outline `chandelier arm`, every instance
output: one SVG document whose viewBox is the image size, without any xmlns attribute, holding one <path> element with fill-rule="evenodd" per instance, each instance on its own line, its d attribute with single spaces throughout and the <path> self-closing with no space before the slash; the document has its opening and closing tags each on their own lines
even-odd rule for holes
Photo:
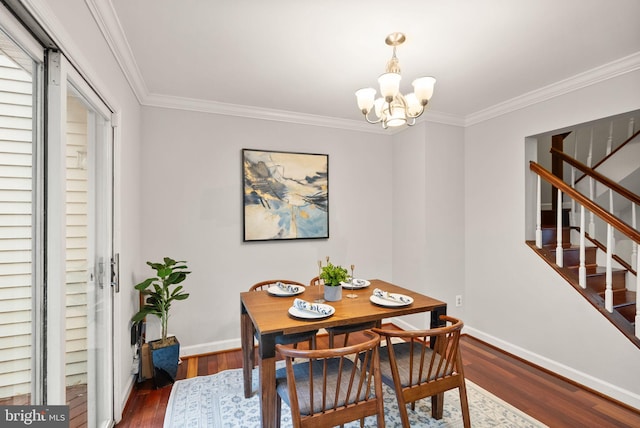
<svg viewBox="0 0 640 428">
<path fill-rule="evenodd" d="M 389 105 L 389 109 L 390 115 L 393 115 L 393 110 L 395 103 L 394 101 L 398 100 L 401 103 L 406 115 L 408 116 L 408 106 L 405 98 L 402 94 L 402 93 L 398 92 L 394 98 L 393 101 L 388 103 Z"/>
<path fill-rule="evenodd" d="M 416 118 L 412 116 L 408 117 L 412 120 L 409 121 L 408 119 L 406 123 L 408 126 L 412 126 L 416 124 Z"/>
<path fill-rule="evenodd" d="M 369 113 L 366 113 L 364 116 L 365 120 L 369 123 L 372 124 L 376 124 L 381 122 L 382 121 L 382 117 L 378 118 L 377 120 L 373 120 L 369 119 Z"/>
<path fill-rule="evenodd" d="M 418 113 L 414 115 L 410 114 L 407 108 L 407 116 L 408 118 L 412 118 L 414 119 L 420 116 L 424 113 L 425 109 L 425 106 L 422 106 Z"/>
</svg>

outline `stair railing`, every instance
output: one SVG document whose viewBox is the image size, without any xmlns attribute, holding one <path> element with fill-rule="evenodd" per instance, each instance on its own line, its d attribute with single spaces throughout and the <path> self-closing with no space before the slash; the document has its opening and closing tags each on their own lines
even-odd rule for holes
<svg viewBox="0 0 640 428">
<path fill-rule="evenodd" d="M 612 150 L 610 144 L 607 147 L 606 155 L 592 166 L 593 158 L 592 160 L 593 144 L 593 129 L 591 133 L 591 138 L 589 148 L 589 153 L 587 159 L 587 166 L 594 169 L 601 165 L 609 158 L 628 144 L 635 140 L 640 134 L 640 130 L 634 131 L 634 123 L 633 118 L 631 118 L 629 128 L 629 134 L 628 138 L 619 145 Z M 590 175 L 585 173 L 585 174 L 575 180 L 575 184 Z M 577 142 L 576 145 L 577 148 Z"/>
<path fill-rule="evenodd" d="M 580 257 L 579 276 L 580 286 L 586 288 L 585 245 L 585 209 L 602 220 L 607 224 L 607 250 L 605 304 L 605 308 L 609 313 L 613 312 L 612 271 L 612 238 L 614 229 L 625 235 L 637 246 L 640 242 L 640 233 L 635 227 L 628 224 L 582 194 L 546 169 L 535 162 L 530 161 L 530 170 L 537 175 L 536 214 L 536 246 L 540 249 L 542 248 L 541 199 L 541 183 L 542 179 L 558 189 L 558 212 L 562 212 L 562 193 L 580 203 Z M 635 335 L 640 338 L 640 276 L 636 271 L 636 302 Z M 557 218 L 558 242 L 557 253 L 562 253 L 562 236 L 561 232 L 563 224 L 561 214 Z M 640 203 L 640 198 L 631 192 L 626 191 L 631 194 L 634 205 Z M 640 253 L 636 252 L 636 264 L 640 267 Z M 562 256 L 555 261 L 558 266 L 562 268 Z M 586 171 L 582 171 L 594 178 L 596 174 L 592 175 Z M 588 170 L 592 169 L 580 164 Z"/>
<path fill-rule="evenodd" d="M 552 147 L 550 151 L 554 157 L 555 156 L 572 166 L 572 172 L 578 170 L 588 177 L 590 181 L 589 191 L 590 191 L 589 199 L 593 201 L 594 195 L 594 186 L 596 181 L 606 186 L 609 190 L 609 211 L 613 212 L 613 194 L 614 192 L 622 196 L 631 203 L 632 222 L 631 226 L 637 230 L 636 212 L 636 208 L 640 203 L 640 197 L 626 188 L 611 180 L 594 169 L 569 156 L 565 153 Z M 639 263 L 637 257 L 639 244 L 634 242 L 632 246 L 631 261 L 632 270 L 637 271 Z M 593 213 L 591 213 L 588 236 L 595 237 L 595 229 Z M 610 248 L 613 252 L 614 245 L 613 238 L 609 239 L 609 235 L 607 232 L 607 243 L 605 251 Z M 572 174 L 572 188 L 575 188 L 575 182 L 573 182 L 573 178 L 576 174 Z M 637 133 L 632 136 L 634 138 L 639 134 Z M 585 226 L 581 224 L 581 229 Z"/>
</svg>

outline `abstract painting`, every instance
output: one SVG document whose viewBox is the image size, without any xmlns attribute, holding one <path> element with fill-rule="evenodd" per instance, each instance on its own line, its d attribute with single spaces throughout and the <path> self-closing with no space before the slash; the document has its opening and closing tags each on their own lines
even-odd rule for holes
<svg viewBox="0 0 640 428">
<path fill-rule="evenodd" d="M 244 241 L 255 241 L 329 238 L 328 205 L 328 155 L 242 149 L 243 175 Z"/>
</svg>

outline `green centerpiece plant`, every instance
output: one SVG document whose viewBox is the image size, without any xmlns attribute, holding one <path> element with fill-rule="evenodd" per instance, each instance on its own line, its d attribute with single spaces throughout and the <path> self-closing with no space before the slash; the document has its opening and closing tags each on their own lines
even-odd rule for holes
<svg viewBox="0 0 640 428">
<path fill-rule="evenodd" d="M 322 266 L 319 278 L 323 280 L 325 286 L 324 291 L 326 301 L 337 301 L 341 299 L 342 295 L 342 282 L 346 282 L 348 275 L 347 269 L 338 265 L 334 265 L 328 261 L 326 266 Z"/>
</svg>

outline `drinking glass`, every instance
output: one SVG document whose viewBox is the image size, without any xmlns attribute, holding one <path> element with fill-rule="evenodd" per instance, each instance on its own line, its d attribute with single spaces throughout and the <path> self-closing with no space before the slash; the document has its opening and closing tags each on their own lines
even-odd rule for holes
<svg viewBox="0 0 640 428">
<path fill-rule="evenodd" d="M 352 288 L 354 285 L 354 273 L 355 265 L 353 264 L 352 263 L 350 267 L 351 269 L 351 277 L 350 282 Z M 346 294 L 346 297 L 351 298 L 357 298 L 358 296 L 358 295 L 352 292 L 348 294 Z"/>
</svg>

